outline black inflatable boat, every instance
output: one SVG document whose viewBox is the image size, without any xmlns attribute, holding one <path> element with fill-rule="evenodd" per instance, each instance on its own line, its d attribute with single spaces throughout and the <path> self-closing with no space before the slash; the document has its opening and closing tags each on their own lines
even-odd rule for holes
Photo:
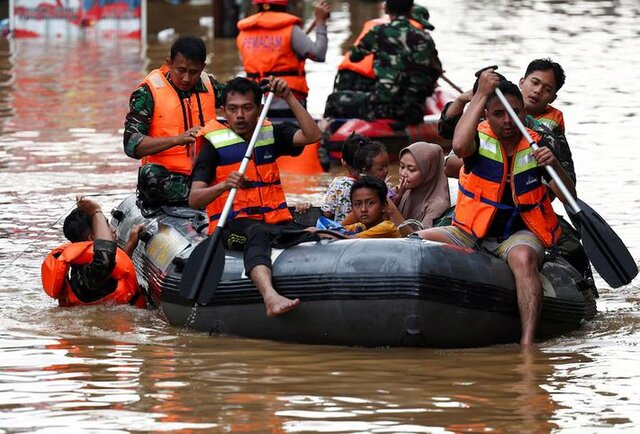
<svg viewBox="0 0 640 434">
<path fill-rule="evenodd" d="M 127 238 L 132 225 L 145 222 L 146 230 L 133 258 L 140 282 L 171 324 L 217 335 L 226 335 L 314 344 L 373 346 L 471 347 L 519 341 L 520 325 L 513 277 L 506 263 L 489 254 L 411 238 L 397 239 L 368 239 L 309 242 L 281 251 L 274 251 L 273 275 L 275 288 L 288 298 L 300 298 L 301 303 L 295 310 L 275 318 L 267 318 L 261 297 L 251 281 L 245 276 L 241 252 L 227 251 L 223 276 L 210 303 L 196 306 L 178 294 L 182 272 L 195 246 L 206 237 L 207 219 L 205 213 L 187 208 L 169 207 L 143 212 L 137 207 L 135 196 L 131 196 L 112 211 L 120 243 Z M 586 278 L 559 255 L 544 264 L 541 274 L 544 285 L 544 301 L 538 336 L 545 338 L 575 330 L 596 314 L 595 291 L 592 279 Z"/>
</svg>

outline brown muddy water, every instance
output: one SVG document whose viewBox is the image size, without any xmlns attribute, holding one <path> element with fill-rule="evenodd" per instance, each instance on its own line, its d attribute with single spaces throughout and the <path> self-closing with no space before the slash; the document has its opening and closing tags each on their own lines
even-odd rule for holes
<svg viewBox="0 0 640 434">
<path fill-rule="evenodd" d="M 137 163 L 122 154 L 121 131 L 130 92 L 146 73 L 166 56 L 169 47 L 151 37 L 147 60 L 140 58 L 138 43 L 129 41 L 0 40 L 0 414 L 0 432 L 314 432 L 401 433 L 450 432 L 572 432 L 634 431 L 640 420 L 640 328 L 638 282 L 613 290 L 597 277 L 601 295 L 596 319 L 570 335 L 540 343 L 538 352 L 524 356 L 515 345 L 455 350 L 378 348 L 372 349 L 298 345 L 208 336 L 167 326 L 157 311 L 138 311 L 124 307 L 58 308 L 40 289 L 40 263 L 48 251 L 62 242 L 61 221 L 77 193 L 92 194 L 108 210 L 134 190 Z M 597 210 L 626 242 L 635 258 L 640 258 L 640 191 L 638 179 L 640 122 L 640 5 L 635 0 L 521 1 L 452 1 L 427 2 L 436 30 L 432 33 L 450 79 L 464 87 L 471 86 L 475 70 L 496 63 L 507 77 L 517 81 L 530 59 L 550 56 L 564 64 L 568 79 L 555 104 L 564 112 L 577 170 L 579 196 Z M 326 64 L 308 63 L 311 113 L 321 113 L 343 50 L 363 21 L 375 16 L 375 4 L 334 0 Z M 150 4 L 150 33 L 172 26 L 180 33 L 206 33 L 196 25 L 198 16 L 209 14 L 209 6 Z M 223 81 L 241 71 L 233 40 L 210 41 L 210 71 Z M 285 180 L 290 200 L 306 198 L 317 203 L 332 174 L 304 177 L 288 174 Z"/>
</svg>

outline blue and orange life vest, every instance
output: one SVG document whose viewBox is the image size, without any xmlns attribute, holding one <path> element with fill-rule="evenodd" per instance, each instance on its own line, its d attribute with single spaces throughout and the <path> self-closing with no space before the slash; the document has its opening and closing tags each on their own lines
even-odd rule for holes
<svg viewBox="0 0 640 434">
<path fill-rule="evenodd" d="M 565 126 L 564 122 L 563 113 L 559 110 L 547 104 L 547 110 L 542 114 L 535 118 L 546 126 L 553 132 L 556 133 L 565 134 Z"/>
<path fill-rule="evenodd" d="M 528 229 L 536 235 L 545 247 L 550 247 L 556 243 L 561 231 L 556 214 L 553 210 L 546 186 L 538 172 L 538 164 L 531 154 L 533 150 L 524 137 L 518 143 L 512 160 L 510 184 L 515 207 L 500 203 L 504 190 L 507 185 L 508 159 L 505 150 L 491 129 L 487 121 L 483 121 L 477 126 L 480 140 L 478 157 L 472 170 L 459 180 L 459 191 L 453 220 L 453 224 L 480 239 L 486 236 L 498 209 L 509 209 L 519 214 Z M 530 134 L 534 140 L 539 141 L 539 135 L 529 129 Z"/>
<path fill-rule="evenodd" d="M 376 77 L 373 66 L 374 60 L 374 54 L 368 54 L 359 62 L 353 62 L 350 57 L 350 53 L 348 50 L 344 56 L 342 61 L 338 68 L 339 71 L 344 70 L 350 70 L 358 74 L 368 78 L 373 79 Z M 356 40 L 354 44 L 357 46 L 364 36 L 374 27 L 381 24 L 385 24 L 391 22 L 387 14 L 384 17 L 372 19 L 364 23 L 363 28 Z M 415 27 L 422 30 L 424 26 L 414 19 L 409 19 L 409 22 Z"/>
<path fill-rule="evenodd" d="M 201 75 L 201 79 L 208 92 L 192 92 L 190 98 L 181 100 L 177 92 L 165 76 L 169 69 L 167 65 L 163 65 L 161 68 L 153 70 L 143 81 L 149 88 L 153 96 L 154 108 L 148 135 L 152 137 L 168 137 L 180 135 L 190 128 L 197 125 L 204 126 L 207 121 L 216 117 L 215 108 L 215 93 L 209 76 L 204 71 Z M 144 156 L 141 160 L 141 165 L 152 164 L 157 164 L 161 165 L 171 172 L 190 175 L 200 144 L 197 139 L 195 145 L 181 146 L 175 146 L 153 155 Z"/>
<path fill-rule="evenodd" d="M 248 218 L 260 220 L 272 224 L 291 221 L 292 217 L 287 205 L 276 160 L 274 145 L 273 127 L 269 121 L 265 121 L 261 128 L 254 149 L 252 158 L 249 162 L 244 175 L 247 181 L 245 186 L 237 191 L 229 219 L 242 218 Z M 211 120 L 200 132 L 217 151 L 219 158 L 215 176 L 212 185 L 217 183 L 224 182 L 232 172 L 238 170 L 246 152 L 248 145 L 245 141 L 231 129 L 215 120 Z M 209 225 L 209 234 L 214 232 L 230 192 L 226 191 L 206 206 L 206 210 L 210 220 Z"/>
<path fill-rule="evenodd" d="M 291 47 L 291 42 L 293 27 L 302 23 L 299 17 L 283 12 L 266 11 L 254 14 L 238 22 L 237 26 L 240 32 L 237 38 L 237 45 L 242 58 L 244 68 L 248 78 L 259 82 L 263 78 L 272 75 L 276 77 L 282 77 L 299 99 L 307 96 L 309 90 L 306 79 L 304 66 L 306 59 L 299 59 Z"/>
<path fill-rule="evenodd" d="M 130 304 L 140 308 L 146 307 L 146 301 L 139 288 L 133 263 L 127 254 L 117 247 L 116 252 L 115 268 L 110 276 L 117 281 L 116 289 L 105 297 L 89 303 L 81 301 L 75 294 L 69 282 L 68 275 L 71 264 L 78 265 L 90 264 L 93 260 L 93 241 L 70 243 L 63 244 L 52 251 L 45 259 L 41 268 L 41 275 L 43 287 L 46 293 L 51 297 L 58 300 L 60 306 L 64 307 L 84 305 L 109 304 Z"/>
</svg>

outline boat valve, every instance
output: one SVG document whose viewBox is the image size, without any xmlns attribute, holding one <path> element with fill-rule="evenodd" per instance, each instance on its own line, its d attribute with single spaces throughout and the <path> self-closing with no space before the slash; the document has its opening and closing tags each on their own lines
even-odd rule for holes
<svg viewBox="0 0 640 434">
<path fill-rule="evenodd" d="M 111 214 L 116 221 L 121 222 L 124 217 L 124 213 L 122 210 L 118 209 L 112 209 L 111 212 Z"/>
</svg>

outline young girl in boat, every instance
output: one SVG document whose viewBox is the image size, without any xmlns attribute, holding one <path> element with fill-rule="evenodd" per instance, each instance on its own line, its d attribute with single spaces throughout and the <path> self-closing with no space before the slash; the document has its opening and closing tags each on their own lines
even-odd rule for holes
<svg viewBox="0 0 640 434">
<path fill-rule="evenodd" d="M 350 191 L 350 198 L 352 206 L 352 213 L 357 221 L 356 223 L 343 227 L 349 233 L 356 233 L 352 235 L 347 235 L 347 238 L 399 238 L 401 235 L 397 227 L 387 216 L 388 188 L 384 181 L 378 177 L 365 175 L 361 177 L 354 182 Z"/>
<path fill-rule="evenodd" d="M 444 169 L 443 149 L 438 145 L 425 142 L 417 142 L 401 150 L 399 165 L 400 184 L 397 189 L 397 194 L 394 201 L 407 224 L 415 231 L 421 228 L 431 228 L 438 217 L 451 206 L 448 184 Z"/>
<path fill-rule="evenodd" d="M 359 176 L 365 175 L 376 176 L 385 181 L 388 175 L 389 158 L 385 147 L 381 143 L 372 141 L 367 137 L 357 134 L 352 134 L 343 142 L 341 163 L 347 172 L 346 176 L 335 177 L 330 184 L 320 208 L 324 216 L 341 224 L 349 214 L 351 210 L 350 192 L 352 186 Z"/>
</svg>

